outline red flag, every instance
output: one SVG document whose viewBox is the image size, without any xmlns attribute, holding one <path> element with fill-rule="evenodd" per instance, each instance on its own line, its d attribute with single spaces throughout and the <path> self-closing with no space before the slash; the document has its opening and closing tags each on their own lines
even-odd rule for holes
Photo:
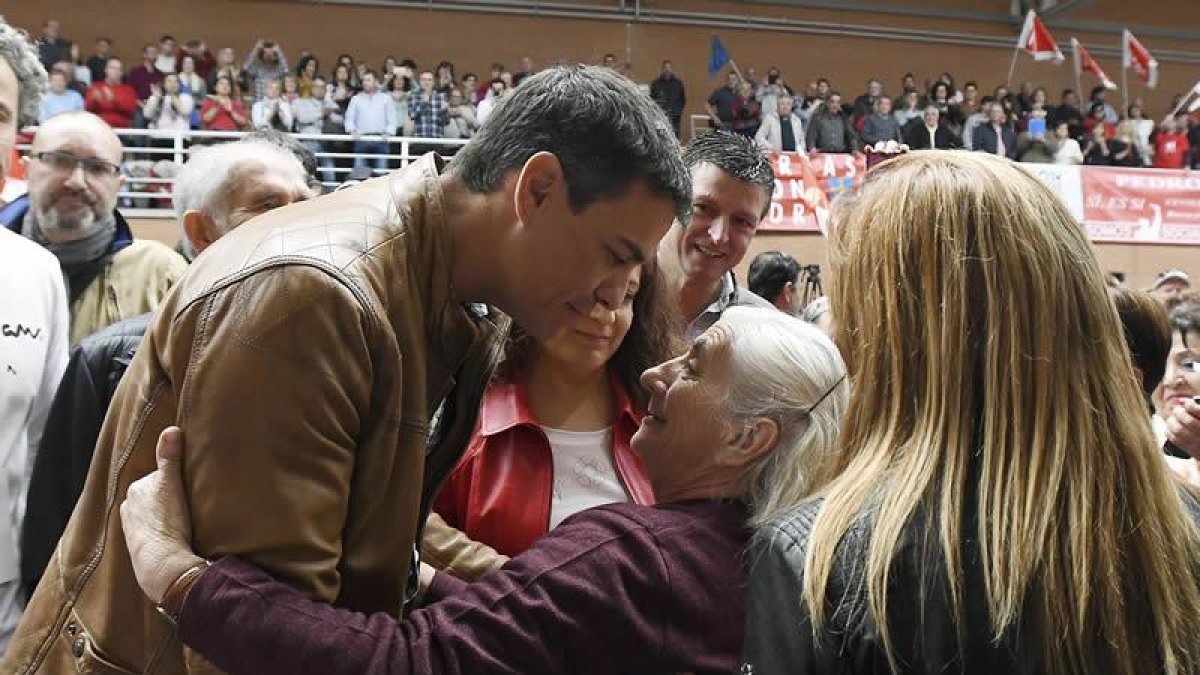
<svg viewBox="0 0 1200 675">
<path fill-rule="evenodd" d="M 1140 42 L 1128 30 L 1124 30 L 1122 44 L 1123 68 L 1133 67 L 1139 76 L 1152 88 L 1156 87 L 1158 63 Z"/>
<path fill-rule="evenodd" d="M 1018 41 L 1017 48 L 1023 49 L 1037 61 L 1050 60 L 1060 63 L 1064 60 L 1063 56 L 1051 34 L 1034 10 L 1029 10 L 1026 20 Z"/>
<path fill-rule="evenodd" d="M 1106 89 L 1116 89 L 1117 85 L 1113 81 L 1108 78 L 1106 74 L 1086 49 L 1081 45 L 1077 39 L 1073 38 L 1071 40 L 1075 73 L 1077 77 L 1084 71 L 1089 72 L 1096 76 L 1101 82 Z"/>
</svg>

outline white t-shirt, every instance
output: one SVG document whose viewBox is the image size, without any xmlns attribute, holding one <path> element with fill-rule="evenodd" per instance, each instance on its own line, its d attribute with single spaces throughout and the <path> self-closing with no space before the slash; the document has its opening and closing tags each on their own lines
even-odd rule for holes
<svg viewBox="0 0 1200 675">
<path fill-rule="evenodd" d="M 29 478 L 48 412 L 67 362 L 69 314 L 62 273 L 55 257 L 39 245 L 0 227 L 0 310 L 0 510 L 0 648 L 2 652 L 20 616 L 21 606 L 18 597 L 18 541 Z"/>
<path fill-rule="evenodd" d="M 570 516 L 585 509 L 606 504 L 629 501 L 628 496 L 617 474 L 611 454 L 612 433 L 611 428 L 590 432 L 567 431 L 542 427 L 551 446 L 554 472 L 549 528 L 553 529 Z"/>
</svg>

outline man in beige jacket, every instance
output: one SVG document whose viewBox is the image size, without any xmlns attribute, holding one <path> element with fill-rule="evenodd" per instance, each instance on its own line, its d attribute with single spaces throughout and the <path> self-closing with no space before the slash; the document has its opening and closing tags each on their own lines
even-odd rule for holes
<svg viewBox="0 0 1200 675">
<path fill-rule="evenodd" d="M 154 470 L 156 437 L 167 425 L 180 424 L 190 439 L 184 478 L 193 517 L 195 550 L 208 558 L 235 555 L 252 561 L 313 597 L 358 611 L 397 614 L 416 586 L 409 573 L 420 528 L 436 489 L 456 463 L 472 430 L 480 398 L 501 350 L 506 321 L 489 304 L 502 309 L 534 336 L 548 336 L 580 312 L 621 305 L 631 269 L 649 260 L 674 217 L 690 213 L 691 187 L 672 129 L 662 112 L 628 80 L 601 68 L 547 69 L 523 83 L 448 166 L 431 154 L 400 171 L 317 199 L 274 210 L 237 228 L 200 257 L 166 300 L 125 376 L 101 433 L 84 492 L 0 668 L 3 673 L 113 672 L 156 673 L 213 672 L 177 642 L 170 615 L 145 601 L 134 579 L 116 507 L 132 481 Z"/>
</svg>

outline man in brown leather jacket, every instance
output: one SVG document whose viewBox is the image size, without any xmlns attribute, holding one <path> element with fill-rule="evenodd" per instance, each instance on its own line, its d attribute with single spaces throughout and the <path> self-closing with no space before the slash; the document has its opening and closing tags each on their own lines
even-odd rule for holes
<svg viewBox="0 0 1200 675">
<path fill-rule="evenodd" d="M 238 228 L 205 253 L 168 297 L 124 378 L 99 439 L 85 490 L 0 668 L 3 673 L 159 673 L 214 672 L 176 641 L 170 621 L 144 600 L 135 581 L 116 508 L 130 483 L 153 469 L 156 436 L 174 422 L 188 433 L 189 453 L 184 475 L 194 522 L 193 545 L 203 557 L 244 556 L 312 597 L 359 611 L 398 615 L 406 595 L 412 549 L 432 497 L 468 440 L 481 396 L 499 352 L 506 320 L 481 302 L 501 308 L 533 335 L 548 336 L 577 312 L 621 304 L 629 270 L 650 257 L 675 216 L 687 216 L 692 191 L 670 123 L 654 103 L 623 77 L 599 68 L 572 67 L 546 70 L 522 83 L 448 166 L 432 154 L 387 177 L 268 213 Z"/>
</svg>

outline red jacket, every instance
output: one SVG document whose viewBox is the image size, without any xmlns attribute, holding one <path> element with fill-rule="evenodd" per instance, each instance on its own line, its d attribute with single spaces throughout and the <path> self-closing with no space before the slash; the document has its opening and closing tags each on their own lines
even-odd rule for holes
<svg viewBox="0 0 1200 675">
<path fill-rule="evenodd" d="M 514 556 L 526 550 L 549 529 L 554 468 L 551 445 L 528 407 L 525 388 L 523 384 L 492 384 L 484 395 L 476 430 L 459 464 L 443 486 L 434 504 L 434 510 L 450 525 L 462 531 L 470 538 L 490 546 L 505 555 Z M 630 439 L 639 426 L 642 413 L 635 408 L 622 385 L 613 377 L 612 382 L 617 411 L 612 434 L 614 464 L 619 478 L 634 503 L 648 505 L 655 502 L 642 462 L 630 448 Z"/>
<path fill-rule="evenodd" d="M 100 117 L 113 128 L 132 128 L 134 114 L 138 108 L 138 100 L 134 89 L 127 84 L 111 85 L 105 82 L 101 82 L 90 85 L 85 96 L 85 106 L 86 110 Z M 111 92 L 111 96 L 105 92 Z"/>
</svg>

